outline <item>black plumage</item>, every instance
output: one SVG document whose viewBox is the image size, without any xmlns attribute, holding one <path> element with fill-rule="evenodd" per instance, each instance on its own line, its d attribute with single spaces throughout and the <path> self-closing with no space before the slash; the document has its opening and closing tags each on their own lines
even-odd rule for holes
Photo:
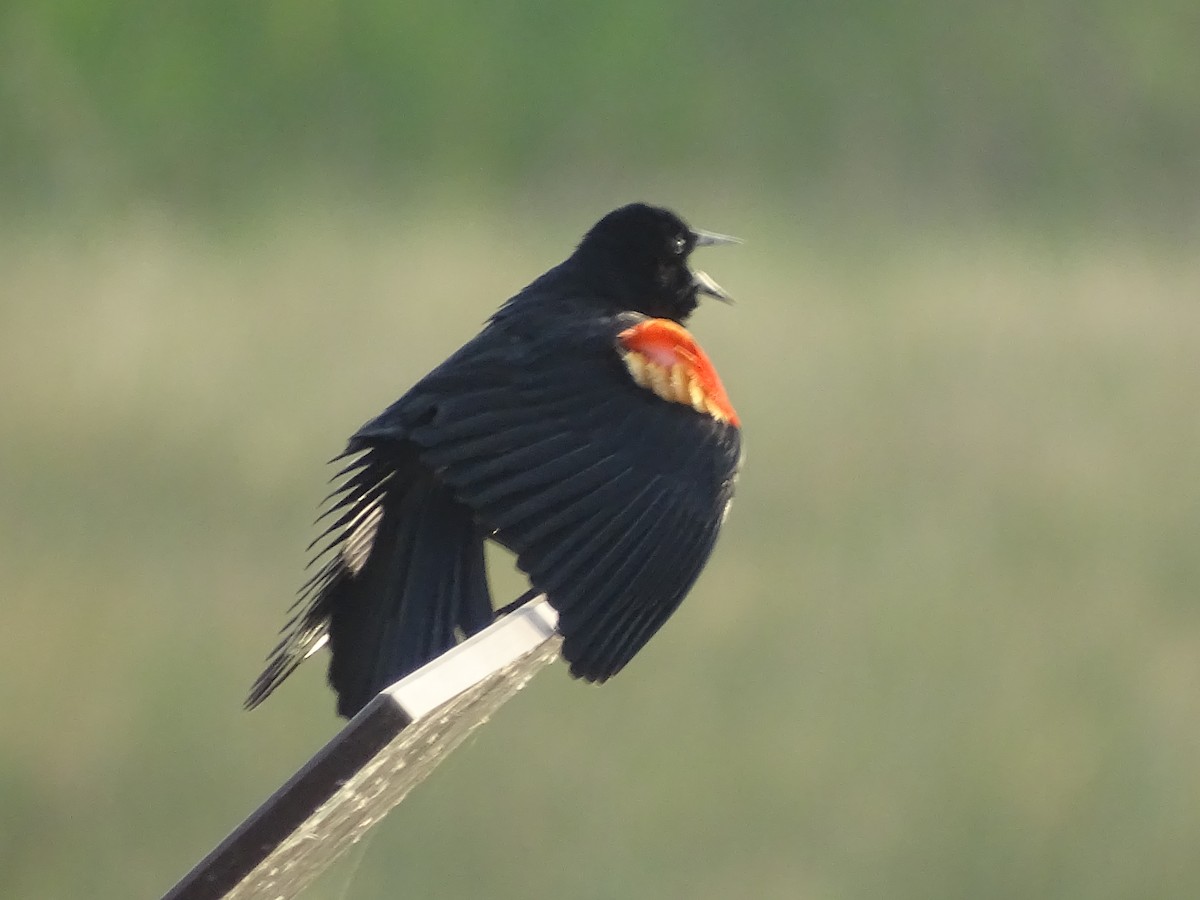
<svg viewBox="0 0 1200 900">
<path fill-rule="evenodd" d="M 348 461 L 326 516 L 325 548 L 279 644 L 246 703 L 254 707 L 327 637 L 332 653 L 329 675 L 342 715 L 352 715 L 381 689 L 488 624 L 494 614 L 483 565 L 484 540 L 493 539 L 511 550 L 536 591 L 546 593 L 557 612 L 571 674 L 598 683 L 620 671 L 679 605 L 707 561 L 728 507 L 742 451 L 736 415 L 711 415 L 634 382 L 624 357 L 632 351 L 622 336 L 659 323 L 683 323 L 696 306 L 698 292 L 725 296 L 708 277 L 687 267 L 688 256 L 697 244 L 723 242 L 716 236 L 694 231 L 668 211 L 637 204 L 610 213 L 587 234 L 574 254 L 507 302 L 480 333 L 351 438 L 343 455 Z"/>
</svg>

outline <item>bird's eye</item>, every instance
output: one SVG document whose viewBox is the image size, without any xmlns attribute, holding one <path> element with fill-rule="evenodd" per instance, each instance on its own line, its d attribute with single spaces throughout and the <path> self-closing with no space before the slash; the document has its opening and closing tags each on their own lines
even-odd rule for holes
<svg viewBox="0 0 1200 900">
<path fill-rule="evenodd" d="M 676 255 L 683 255 L 687 248 L 687 240 L 683 237 L 678 237 L 673 240 L 672 249 Z"/>
</svg>

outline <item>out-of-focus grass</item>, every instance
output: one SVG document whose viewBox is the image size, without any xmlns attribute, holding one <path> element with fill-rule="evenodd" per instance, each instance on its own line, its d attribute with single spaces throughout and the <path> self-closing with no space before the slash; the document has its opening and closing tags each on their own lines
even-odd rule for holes
<svg viewBox="0 0 1200 900">
<path fill-rule="evenodd" d="M 737 502 L 715 559 L 682 611 L 623 676 L 599 691 L 571 682 L 560 668 L 544 675 L 381 826 L 366 850 L 315 887 L 312 896 L 502 897 L 1182 897 L 1200 892 L 1200 617 L 1195 600 L 1199 583 L 1200 265 L 1133 241 L 1044 247 L 1031 240 L 912 231 L 869 241 L 825 238 L 742 212 L 732 221 L 696 220 L 750 238 L 744 248 L 707 253 L 702 264 L 739 297 L 737 308 L 705 307 L 693 326 L 717 362 L 747 427 L 748 459 Z M 397 220 L 307 211 L 218 236 L 152 214 L 74 233 L 6 234 L 0 246 L 1 553 L 6 637 L 0 681 L 7 737 L 0 745 L 0 894 L 16 897 L 130 897 L 161 893 L 336 728 L 319 666 L 310 666 L 253 716 L 238 709 L 300 577 L 309 522 L 340 440 L 468 336 L 499 300 L 566 253 L 588 218 L 559 223 L 451 213 Z"/>
</svg>

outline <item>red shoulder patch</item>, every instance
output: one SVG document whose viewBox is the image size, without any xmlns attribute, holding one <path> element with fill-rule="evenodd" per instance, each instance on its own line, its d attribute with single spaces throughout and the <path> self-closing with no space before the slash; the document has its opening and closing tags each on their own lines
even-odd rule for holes
<svg viewBox="0 0 1200 900">
<path fill-rule="evenodd" d="M 618 336 L 623 360 L 634 382 L 665 400 L 686 405 L 719 421 L 739 428 L 740 422 L 712 363 L 688 331 L 676 322 L 665 319 L 650 319 L 622 331 Z"/>
</svg>

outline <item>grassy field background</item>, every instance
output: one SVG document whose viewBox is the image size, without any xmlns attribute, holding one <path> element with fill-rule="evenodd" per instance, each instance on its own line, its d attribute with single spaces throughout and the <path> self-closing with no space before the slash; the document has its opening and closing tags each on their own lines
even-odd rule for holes
<svg viewBox="0 0 1200 900">
<path fill-rule="evenodd" d="M 693 321 L 745 422 L 748 462 L 717 556 L 679 614 L 622 676 L 599 691 L 570 681 L 560 666 L 542 675 L 309 894 L 313 897 L 1068 898 L 1194 898 L 1200 891 L 1200 555 L 1200 303 L 1200 264 L 1185 239 L 1081 230 L 1068 239 L 1026 229 L 921 225 L 831 232 L 790 208 L 695 192 L 670 200 L 698 225 L 745 236 L 745 247 L 705 253 L 701 264 L 739 298 L 733 309 L 711 303 Z M 239 708 L 297 585 L 329 458 L 346 436 L 471 334 L 499 301 L 565 254 L 603 206 L 558 209 L 434 206 L 386 212 L 368 204 L 296 204 L 218 227 L 150 205 L 80 223 L 34 224 L 0 233 L 0 558 L 6 637 L 0 672 L 0 895 L 17 898 L 158 896 L 337 728 L 320 665 L 310 665 L 255 714 Z"/>
<path fill-rule="evenodd" d="M 456 897 L 1142 900 L 1200 897 L 1200 264 L 1198 8 L 1181 0 L 1040 4 L 705 2 L 398 4 L 393 2 L 132 4 L 111 0 L 34 0 L 0 9 L 0 570 L 5 645 L 0 657 L 0 897 L 157 897 L 338 728 L 320 664 L 309 665 L 260 711 L 239 708 L 298 586 L 327 467 L 346 436 L 473 333 L 499 302 L 562 257 L 600 213 L 635 198 L 669 203 L 700 226 L 748 239 L 699 260 L 740 302 L 705 306 L 693 322 L 745 422 L 748 461 L 719 551 L 683 609 L 622 676 L 600 691 L 547 671 L 309 893 L 314 898 Z"/>
</svg>

